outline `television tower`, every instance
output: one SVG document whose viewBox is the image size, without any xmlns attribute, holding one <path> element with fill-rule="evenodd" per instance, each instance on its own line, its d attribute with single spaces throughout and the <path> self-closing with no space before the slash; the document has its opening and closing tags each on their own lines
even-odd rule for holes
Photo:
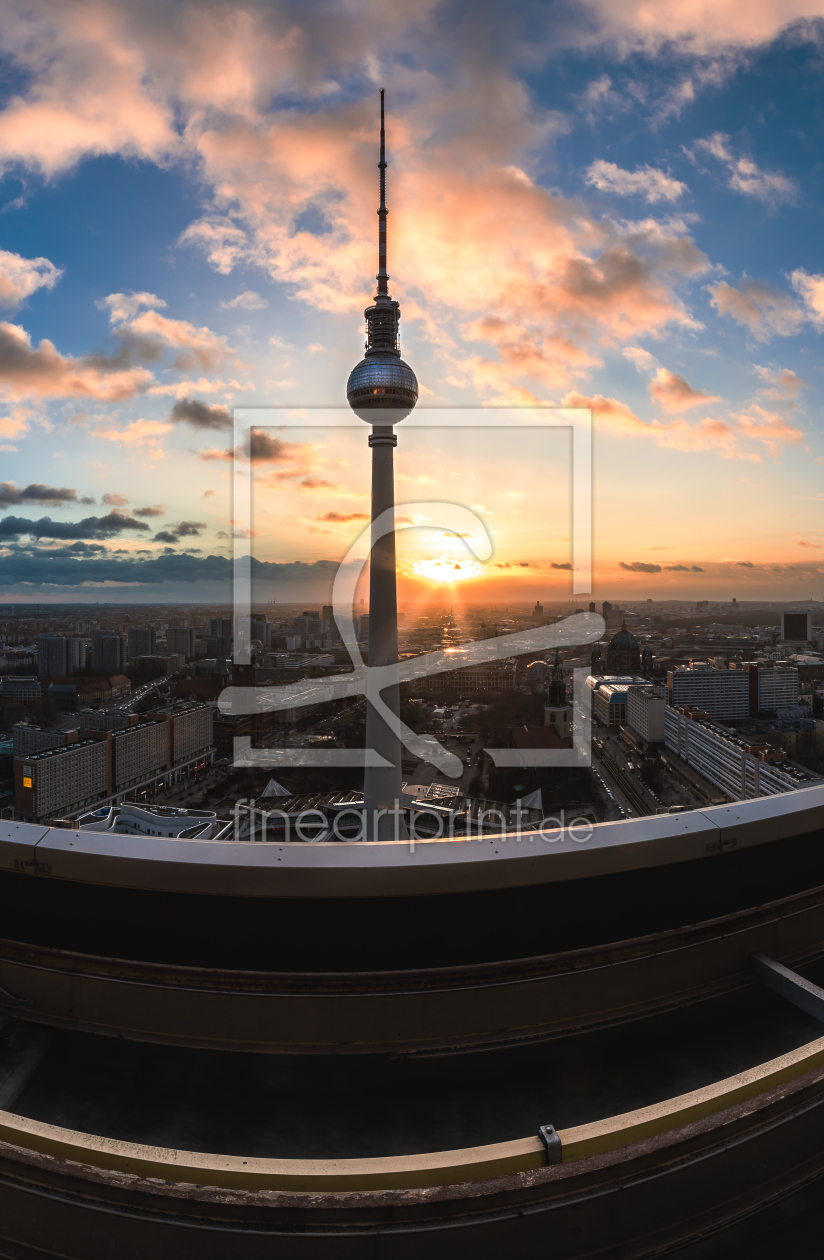
<svg viewBox="0 0 824 1260">
<path fill-rule="evenodd" d="M 351 371 L 347 386 L 347 401 L 358 416 L 373 427 L 368 441 L 372 454 L 371 518 L 373 522 L 394 505 L 393 452 L 398 440 L 393 427 L 411 413 L 418 399 L 418 382 L 412 369 L 401 359 L 398 335 L 400 307 L 388 294 L 386 179 L 384 89 L 380 93 L 380 188 L 377 293 L 365 313 L 367 336 L 364 359 Z M 390 765 L 364 767 L 365 840 L 386 840 L 407 837 L 401 809 L 401 744 L 399 735 L 392 731 L 375 705 L 367 683 L 366 748 L 374 750 Z M 373 537 L 370 559 L 370 582 L 368 664 L 371 669 L 398 663 L 398 633 L 395 534 L 391 531 L 380 538 Z M 391 712 L 399 716 L 399 687 L 397 683 L 383 689 L 380 697 Z"/>
</svg>

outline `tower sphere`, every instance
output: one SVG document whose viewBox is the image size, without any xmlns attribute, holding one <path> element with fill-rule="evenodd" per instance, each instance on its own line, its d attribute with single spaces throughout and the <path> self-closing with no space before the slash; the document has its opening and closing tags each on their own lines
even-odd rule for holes
<svg viewBox="0 0 824 1260">
<path fill-rule="evenodd" d="M 418 383 L 414 372 L 396 351 L 373 351 L 357 364 L 349 376 L 347 387 L 348 402 L 357 415 L 368 423 L 394 424 L 399 422 L 411 413 L 418 399 Z M 391 417 L 378 416 L 376 412 L 382 409 L 391 409 Z"/>
<path fill-rule="evenodd" d="M 378 166 L 380 172 L 379 239 L 379 269 L 377 275 L 377 291 L 372 304 L 364 312 L 367 328 L 366 354 L 350 373 L 347 386 L 348 403 L 359 417 L 375 427 L 393 426 L 411 413 L 418 399 L 418 383 L 414 372 L 401 357 L 398 338 L 400 306 L 388 294 L 387 251 L 387 210 L 385 196 L 385 170 L 384 90 L 381 95 L 380 158 Z"/>
</svg>

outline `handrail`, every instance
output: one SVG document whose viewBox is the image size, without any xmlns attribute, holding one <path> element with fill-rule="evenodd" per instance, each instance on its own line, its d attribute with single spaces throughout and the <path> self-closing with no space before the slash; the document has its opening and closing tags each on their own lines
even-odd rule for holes
<svg viewBox="0 0 824 1260">
<path fill-rule="evenodd" d="M 537 1136 L 488 1145 L 416 1155 L 346 1159 L 273 1159 L 210 1154 L 143 1145 L 82 1133 L 0 1111 L 0 1142 L 89 1166 L 150 1178 L 235 1189 L 304 1192 L 311 1193 L 420 1188 L 485 1180 L 540 1168 L 545 1164 L 545 1148 Z M 623 1148 L 716 1114 L 791 1081 L 824 1064 L 824 1037 L 726 1079 L 650 1106 L 558 1132 L 564 1164 Z"/>
</svg>

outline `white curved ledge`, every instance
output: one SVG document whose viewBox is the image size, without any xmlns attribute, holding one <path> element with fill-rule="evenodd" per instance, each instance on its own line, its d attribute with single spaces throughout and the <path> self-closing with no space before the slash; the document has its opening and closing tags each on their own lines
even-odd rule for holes
<svg viewBox="0 0 824 1260">
<path fill-rule="evenodd" d="M 290 844 L 187 840 L 75 831 L 7 821 L 0 822 L 0 869 L 42 878 L 148 890 L 228 896 L 301 898 L 410 896 L 480 891 L 567 881 L 698 860 L 824 829 L 824 787 L 814 787 L 776 796 L 679 814 L 597 824 L 589 841 L 579 844 L 553 831 L 417 842 Z"/>
</svg>

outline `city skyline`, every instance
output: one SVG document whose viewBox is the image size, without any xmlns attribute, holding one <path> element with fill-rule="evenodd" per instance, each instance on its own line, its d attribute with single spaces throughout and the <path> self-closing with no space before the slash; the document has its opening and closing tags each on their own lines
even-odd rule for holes
<svg viewBox="0 0 824 1260">
<path fill-rule="evenodd" d="M 0 34 L 7 92 L 0 102 L 0 388 L 6 401 L 0 416 L 0 610 L 5 603 L 220 601 L 231 597 L 232 473 L 255 469 L 257 602 L 328 599 L 332 571 L 366 523 L 368 467 L 352 433 L 310 443 L 293 431 L 259 436 L 250 451 L 231 452 L 231 406 L 344 406 L 346 375 L 362 350 L 357 327 L 373 271 L 375 88 L 390 88 L 392 290 L 404 307 L 404 345 L 421 382 L 420 406 L 587 406 L 593 408 L 594 598 L 799 601 L 824 588 L 820 340 L 824 322 L 824 268 L 817 229 L 821 2 L 780 7 L 591 5 L 489 10 L 477 25 L 434 3 L 398 12 L 390 23 L 324 9 L 325 37 L 317 37 L 316 7 L 102 4 L 82 23 L 77 6 L 36 1 Z M 450 498 L 478 509 L 495 545 L 489 564 L 452 588 L 432 581 L 462 556 L 425 533 L 398 546 L 401 602 L 562 602 L 570 592 L 569 444 L 559 433 L 539 452 L 502 430 L 470 445 L 461 432 L 406 435 L 397 452 L 398 501 Z"/>
</svg>

